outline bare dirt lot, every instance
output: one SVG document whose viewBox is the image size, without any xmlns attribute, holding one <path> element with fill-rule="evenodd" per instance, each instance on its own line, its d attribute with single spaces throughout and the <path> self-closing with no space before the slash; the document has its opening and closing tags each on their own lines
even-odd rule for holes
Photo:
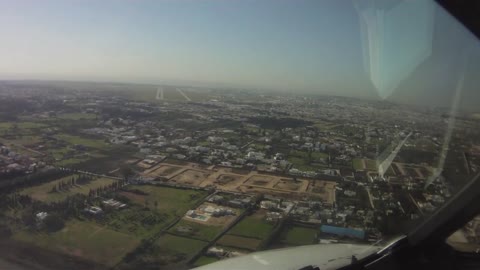
<svg viewBox="0 0 480 270">
<path fill-rule="evenodd" d="M 239 182 L 245 177 L 229 174 L 223 174 L 218 176 L 214 183 L 223 186 L 231 186 L 235 184 L 237 184 L 238 186 Z"/>
<path fill-rule="evenodd" d="M 184 162 L 180 164 L 167 163 L 163 162 L 150 169 L 146 170 L 143 174 L 152 177 L 161 176 L 167 178 L 168 182 L 201 187 L 214 187 L 219 190 L 249 193 L 257 193 L 299 198 L 306 195 L 313 195 L 331 204 L 335 199 L 335 182 L 301 179 L 293 181 L 293 177 L 278 175 L 261 174 L 256 171 L 251 171 L 241 170 L 242 174 L 239 174 L 231 168 L 220 167 L 212 166 L 207 168 L 191 162 Z"/>
<path fill-rule="evenodd" d="M 320 197 L 325 201 L 329 203 L 333 203 L 335 200 L 335 188 L 336 184 L 335 182 L 323 181 L 315 181 L 308 187 L 308 192 L 310 192 Z"/>
<path fill-rule="evenodd" d="M 273 187 L 276 188 L 284 190 L 293 191 L 305 192 L 307 190 L 309 182 L 306 180 L 300 180 L 294 181 L 291 179 L 285 179 L 283 178 Z"/>
<path fill-rule="evenodd" d="M 268 188 L 273 188 L 279 180 L 274 177 L 275 176 L 261 175 L 253 175 L 244 183 L 247 185 L 256 186 Z"/>
<path fill-rule="evenodd" d="M 192 185 L 198 186 L 199 185 L 211 174 L 205 171 L 204 171 L 189 169 L 179 174 L 171 179 L 169 180 L 176 183 L 178 183 Z"/>
<path fill-rule="evenodd" d="M 156 166 L 153 168 L 145 172 L 145 175 L 151 177 L 165 177 L 173 174 L 183 169 L 183 167 L 170 165 L 159 165 L 161 166 Z"/>
</svg>

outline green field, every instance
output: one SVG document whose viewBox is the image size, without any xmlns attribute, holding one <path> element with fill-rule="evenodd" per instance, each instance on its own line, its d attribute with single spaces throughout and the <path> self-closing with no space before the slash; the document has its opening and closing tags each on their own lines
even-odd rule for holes
<svg viewBox="0 0 480 270">
<path fill-rule="evenodd" d="M 157 211 L 143 207 L 133 205 L 129 205 L 127 208 L 107 213 L 101 222 L 105 224 L 110 228 L 120 232 L 134 235 L 139 238 L 145 238 L 160 231 L 173 221 L 174 217 L 170 215 Z"/>
<path fill-rule="evenodd" d="M 109 143 L 108 145 L 104 140 L 98 139 L 93 139 L 77 136 L 66 134 L 61 134 L 57 136 L 58 138 L 65 141 L 70 144 L 77 145 L 82 145 L 93 148 L 100 149 L 104 149 L 109 147 Z"/>
<path fill-rule="evenodd" d="M 321 168 L 310 163 L 321 162 L 328 158 L 328 154 L 319 152 L 311 152 L 310 157 L 308 151 L 306 151 L 292 150 L 288 155 L 288 161 L 293 164 L 293 168 L 295 168 L 304 171 L 315 171 Z"/>
<path fill-rule="evenodd" d="M 261 242 L 262 241 L 258 239 L 239 236 L 233 235 L 224 235 L 224 236 L 220 238 L 217 242 L 218 245 L 243 249 L 247 250 L 254 251 L 257 249 Z"/>
<path fill-rule="evenodd" d="M 194 266 L 197 267 L 209 264 L 215 262 L 219 261 L 219 259 L 215 257 L 201 256 L 194 262 Z"/>
<path fill-rule="evenodd" d="M 147 193 L 147 195 L 143 195 L 130 192 L 123 192 L 120 194 L 124 195 L 133 202 L 142 205 L 144 205 L 146 201 L 149 203 L 150 207 L 175 216 L 183 216 L 191 207 L 208 195 L 207 192 L 184 189 L 180 189 L 148 185 L 131 185 L 126 189 L 133 190 L 138 190 Z M 154 207 L 155 201 L 157 202 L 157 208 Z"/>
<path fill-rule="evenodd" d="M 316 122 L 314 125 L 316 127 L 320 129 L 318 130 L 330 130 L 334 129 L 339 126 L 339 124 L 328 122 L 321 121 L 317 120 L 312 120 Z"/>
<path fill-rule="evenodd" d="M 303 245 L 314 244 L 316 239 L 317 234 L 317 230 L 311 228 L 307 228 L 295 226 L 296 227 L 291 227 L 287 228 L 283 233 L 282 231 L 281 241 L 286 244 L 291 245 Z"/>
<path fill-rule="evenodd" d="M 289 154 L 291 156 L 307 159 L 309 154 L 308 155 L 308 151 L 291 150 Z M 312 161 L 313 160 L 318 160 L 328 158 L 329 155 L 326 153 L 318 152 L 314 152 L 314 150 L 311 154 Z"/>
<path fill-rule="evenodd" d="M 364 165 L 362 159 L 361 159 L 356 158 L 352 160 L 352 164 L 354 169 L 357 170 L 362 170 L 364 169 Z"/>
<path fill-rule="evenodd" d="M 222 227 L 220 226 L 206 225 L 200 224 L 193 222 L 187 221 L 182 219 L 173 227 L 169 229 L 169 232 L 173 234 L 180 235 L 197 239 L 202 240 L 208 241 L 212 240 L 222 231 Z M 180 232 L 176 229 L 180 227 L 180 226 L 192 228 L 192 232 Z"/>
<path fill-rule="evenodd" d="M 23 231 L 14 234 L 13 238 L 16 240 L 29 243 L 38 247 L 48 249 L 78 257 L 111 267 L 120 261 L 124 255 L 134 249 L 140 242 L 138 239 L 128 235 L 110 230 L 92 223 L 75 220 L 67 223 L 63 230 L 50 234 L 44 233 L 35 233 Z"/>
<path fill-rule="evenodd" d="M 20 192 L 21 194 L 28 195 L 32 198 L 36 200 L 47 202 L 56 202 L 64 200 L 65 198 L 74 194 L 88 194 L 91 189 L 95 189 L 99 187 L 103 187 L 109 185 L 115 181 L 111 179 L 106 178 L 102 178 L 96 179 L 86 184 L 82 185 L 75 185 L 68 190 L 64 190 L 55 192 L 51 192 L 53 187 L 56 186 L 63 181 L 67 183 L 71 180 L 73 176 L 71 175 L 53 181 L 36 186 L 29 187 L 25 189 Z M 74 177 L 77 178 L 77 176 Z"/>
<path fill-rule="evenodd" d="M 272 230 L 273 230 L 273 226 L 262 219 L 257 217 L 251 216 L 246 217 L 232 228 L 228 233 L 228 234 L 248 237 L 260 239 L 264 239 L 269 236 Z"/>
<path fill-rule="evenodd" d="M 11 129 L 16 125 L 18 129 L 29 129 L 44 128 L 48 126 L 46 125 L 41 123 L 31 122 L 0 122 L 0 129 Z"/>
<path fill-rule="evenodd" d="M 102 154 L 96 153 L 92 153 L 88 155 L 75 156 L 70 158 L 60 160 L 60 161 L 55 162 L 56 165 L 61 166 L 67 166 L 76 164 L 90 160 L 94 158 L 98 158 L 105 157 L 107 156 Z M 55 153 L 54 156 L 56 158 L 60 155 L 55 156 Z"/>
<path fill-rule="evenodd" d="M 91 113 L 64 113 L 66 114 L 61 114 L 56 117 L 62 119 L 67 120 L 73 120 L 92 119 L 96 119 L 96 115 Z"/>
<path fill-rule="evenodd" d="M 158 239 L 155 243 L 156 245 L 167 252 L 179 254 L 184 254 L 188 259 L 197 253 L 209 243 L 206 242 L 192 239 L 183 237 L 176 236 L 169 234 L 165 234 Z"/>
<path fill-rule="evenodd" d="M 289 157 L 287 160 L 294 165 L 292 167 L 302 171 L 315 171 L 319 168 L 309 164 L 308 161 L 302 158 L 296 157 Z"/>
<path fill-rule="evenodd" d="M 377 166 L 377 162 L 378 161 L 374 160 L 365 159 L 365 162 L 367 170 L 372 171 L 376 171 L 378 170 Z"/>
</svg>

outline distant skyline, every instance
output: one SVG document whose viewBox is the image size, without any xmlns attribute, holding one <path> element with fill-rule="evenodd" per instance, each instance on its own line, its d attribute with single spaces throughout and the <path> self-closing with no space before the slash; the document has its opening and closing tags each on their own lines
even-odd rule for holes
<svg viewBox="0 0 480 270">
<path fill-rule="evenodd" d="M 186 82 L 202 84 L 274 89 L 312 93 L 375 98 L 379 96 L 362 63 L 362 40 L 358 15 L 352 1 L 254 1 L 148 0 L 125 1 L 115 0 L 78 0 L 8 1 L 0 0 L 0 34 L 2 41 L 0 48 L 0 79 L 20 79 L 110 81 L 154 84 L 159 83 Z M 478 41 L 439 8 L 435 8 L 433 55 L 419 65 L 418 69 L 398 86 L 392 98 L 410 101 L 411 93 L 418 95 L 417 87 L 423 91 L 425 96 L 440 95 L 446 101 L 450 96 L 459 68 L 458 59 L 462 48 L 469 47 L 474 59 L 480 59 Z M 397 59 L 409 55 L 409 51 L 399 49 Z M 476 81 L 469 82 L 465 86 L 474 88 L 478 85 Z M 474 66 L 480 61 L 471 61 Z M 478 78 L 475 73 L 470 78 Z M 472 67 L 472 72 L 479 70 Z"/>
</svg>

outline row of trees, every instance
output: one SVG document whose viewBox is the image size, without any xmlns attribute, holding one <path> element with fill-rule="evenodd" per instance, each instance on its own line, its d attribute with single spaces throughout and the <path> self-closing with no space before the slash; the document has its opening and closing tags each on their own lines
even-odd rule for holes
<svg viewBox="0 0 480 270">
<path fill-rule="evenodd" d="M 70 180 L 65 180 L 52 187 L 51 192 L 54 192 L 67 191 L 71 188 L 77 185 L 84 185 L 96 179 L 93 176 L 89 175 L 79 175 L 76 179 L 73 175 Z"/>
<path fill-rule="evenodd" d="M 39 171 L 35 173 L 6 180 L 0 180 L 0 192 L 7 194 L 13 191 L 18 189 L 51 181 L 55 179 L 61 178 L 69 174 L 68 172 L 56 169 L 50 168 L 52 169 L 47 169 Z"/>
</svg>

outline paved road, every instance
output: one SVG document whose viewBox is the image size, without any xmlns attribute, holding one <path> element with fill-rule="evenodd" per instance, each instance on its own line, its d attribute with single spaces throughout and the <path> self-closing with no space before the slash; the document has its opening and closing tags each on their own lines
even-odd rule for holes
<svg viewBox="0 0 480 270">
<path fill-rule="evenodd" d="M 175 89 L 188 101 L 193 101 L 181 90 L 183 89 L 177 88 Z"/>
<path fill-rule="evenodd" d="M 159 100 L 164 100 L 164 91 L 162 87 L 159 87 L 157 90 L 157 92 L 156 99 Z"/>
<path fill-rule="evenodd" d="M 383 161 L 381 163 L 378 167 L 379 174 L 382 178 L 386 171 L 390 166 L 396 156 L 407 140 L 412 134 L 412 132 L 410 132 L 397 146 L 387 158 Z"/>
</svg>

